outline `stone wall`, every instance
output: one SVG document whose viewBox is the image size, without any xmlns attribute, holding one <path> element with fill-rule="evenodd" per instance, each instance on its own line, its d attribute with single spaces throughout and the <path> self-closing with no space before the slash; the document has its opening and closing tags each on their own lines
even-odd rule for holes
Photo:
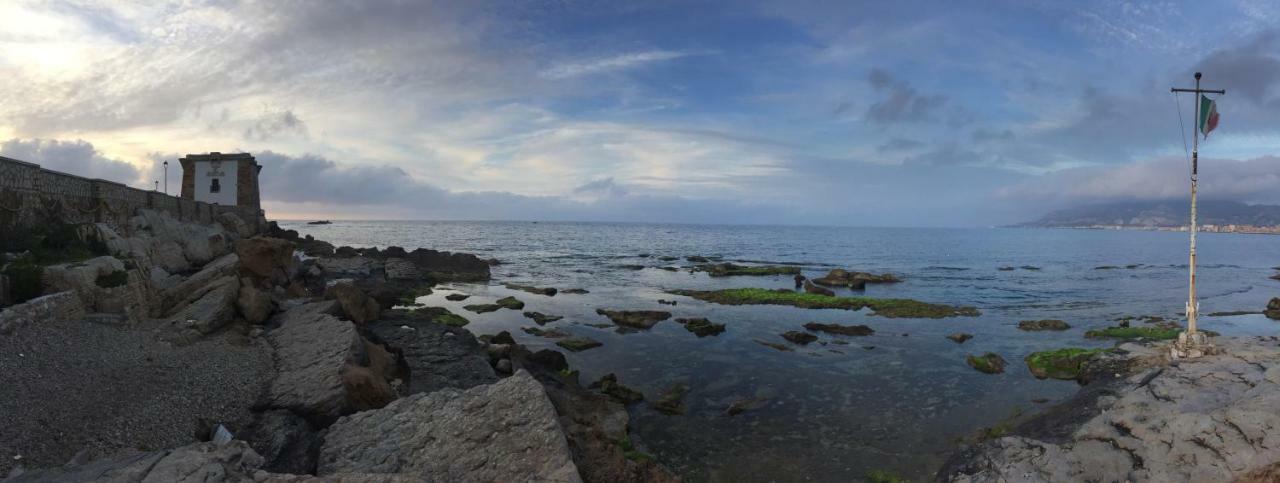
<svg viewBox="0 0 1280 483">
<path fill-rule="evenodd" d="M 233 212 L 256 230 L 263 224 L 264 216 L 262 210 L 252 207 L 212 205 L 131 187 L 107 180 L 86 178 L 41 168 L 39 165 L 0 156 L 0 233 L 54 221 L 71 224 L 104 223 L 121 232 L 138 209 L 150 209 L 168 213 L 179 221 L 208 224 L 213 223 L 220 213 Z"/>
</svg>

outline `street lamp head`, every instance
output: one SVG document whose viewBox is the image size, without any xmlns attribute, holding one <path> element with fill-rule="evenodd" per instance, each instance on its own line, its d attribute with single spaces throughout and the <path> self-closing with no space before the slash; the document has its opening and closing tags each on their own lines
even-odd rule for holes
<svg viewBox="0 0 1280 483">
<path fill-rule="evenodd" d="M 1202 75 L 1201 72 L 1195 72 L 1194 76 L 1197 80 L 1201 79 Z"/>
</svg>

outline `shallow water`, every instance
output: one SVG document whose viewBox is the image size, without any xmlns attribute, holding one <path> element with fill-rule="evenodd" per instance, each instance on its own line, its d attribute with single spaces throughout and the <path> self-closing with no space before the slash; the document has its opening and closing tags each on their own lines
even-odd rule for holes
<svg viewBox="0 0 1280 483">
<path fill-rule="evenodd" d="M 502 260 L 489 285 L 448 285 L 419 301 L 447 308 L 473 321 L 467 328 L 479 335 L 505 330 L 531 348 L 554 347 L 555 340 L 531 336 L 518 329 L 537 325 L 514 310 L 475 315 L 460 307 L 512 295 L 526 302 L 526 309 L 566 317 L 547 326 L 602 341 L 603 347 L 566 355 L 585 383 L 610 372 L 651 399 L 671 383 L 688 382 L 687 415 L 665 416 L 640 403 L 631 408 L 637 443 L 688 477 L 721 481 L 851 481 L 874 469 L 887 469 L 916 480 L 932 475 L 960 438 L 1021 412 L 1034 411 L 1076 392 L 1074 382 L 1035 380 L 1020 361 L 1029 352 L 1066 346 L 1101 347 L 1111 343 L 1083 338 L 1084 330 L 1112 325 L 1112 319 L 1128 315 L 1180 316 L 1186 297 L 1186 233 L 1166 232 L 1005 229 L 906 229 L 499 222 L 340 222 L 317 226 L 288 221 L 280 224 L 338 245 L 423 247 L 473 253 Z M 866 297 L 897 297 L 979 307 L 983 316 L 940 319 L 891 319 L 843 310 L 811 310 L 777 306 L 722 306 L 666 294 L 664 290 L 739 287 L 791 288 L 790 276 L 712 278 L 700 273 L 622 269 L 621 264 L 689 266 L 686 255 L 798 264 L 813 278 L 834 267 L 898 274 L 904 283 L 867 286 Z M 1267 279 L 1280 262 L 1280 237 L 1203 233 L 1200 238 L 1201 313 L 1262 309 L 1270 297 L 1280 296 L 1280 281 Z M 648 331 L 625 333 L 585 325 L 609 322 L 595 308 L 669 310 L 677 317 L 705 317 L 729 327 L 719 336 L 699 338 L 668 319 Z M 811 321 L 870 325 L 877 333 L 867 337 L 820 336 L 820 341 L 786 353 L 754 343 L 753 338 L 782 342 L 779 334 Z M 1203 318 L 1202 327 L 1229 335 L 1276 334 L 1280 324 L 1257 315 Z M 984 375 L 967 367 L 964 355 L 988 351 L 999 353 L 1010 363 L 1004 375 Z M 505 289 L 502 282 L 591 290 L 590 294 L 549 297 Z M 1065 332 L 1025 332 L 1016 329 L 1017 320 L 1059 317 L 1074 326 Z M 730 418 L 724 411 L 734 401 L 755 397 L 765 401 L 761 407 Z M 961 346 L 943 336 L 964 331 L 976 336 Z M 464 302 L 449 302 L 443 297 L 455 290 L 473 295 Z M 1038 266 L 1039 270 L 998 271 L 999 266 Z M 677 300 L 678 306 L 658 305 L 659 298 Z M 678 262 L 659 262 L 662 255 L 682 257 Z M 1135 268 L 1094 269 L 1106 265 Z"/>
</svg>

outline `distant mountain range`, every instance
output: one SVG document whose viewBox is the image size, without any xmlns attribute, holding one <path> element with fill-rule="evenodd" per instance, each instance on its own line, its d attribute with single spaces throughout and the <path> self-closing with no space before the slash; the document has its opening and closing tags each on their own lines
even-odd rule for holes
<svg viewBox="0 0 1280 483">
<path fill-rule="evenodd" d="M 1054 211 L 1035 221 L 1014 225 L 1021 227 L 1106 227 L 1156 229 L 1188 226 L 1190 221 L 1189 203 L 1185 201 L 1157 201 L 1153 202 L 1120 202 L 1079 207 Z M 1280 227 L 1280 205 L 1253 205 L 1230 201 L 1201 201 L 1199 205 L 1198 224 L 1203 225 L 1248 225 L 1260 227 Z"/>
</svg>

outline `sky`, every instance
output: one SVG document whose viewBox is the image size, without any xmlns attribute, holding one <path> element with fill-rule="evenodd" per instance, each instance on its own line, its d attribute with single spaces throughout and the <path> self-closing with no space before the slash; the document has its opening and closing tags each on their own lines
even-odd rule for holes
<svg viewBox="0 0 1280 483">
<path fill-rule="evenodd" d="M 1251 0 L 1205 2 L 1043 1 L 836 2 L 784 1 L 268 1 L 208 0 L 113 2 L 0 0 L 0 154 L 59 170 L 149 188 L 163 177 L 162 164 L 188 153 L 251 152 L 260 162 L 263 205 L 272 219 L 403 219 L 542 220 L 886 226 L 992 226 L 1026 221 L 1058 208 L 1113 201 L 1186 199 L 1193 97 L 1171 95 L 1169 87 L 1189 87 L 1198 69 L 1206 87 L 1228 90 L 1217 102 L 1222 122 L 1201 146 L 1201 193 L 1205 198 L 1280 204 L 1280 2 Z M 173 162 L 169 189 L 181 178 Z"/>
</svg>

